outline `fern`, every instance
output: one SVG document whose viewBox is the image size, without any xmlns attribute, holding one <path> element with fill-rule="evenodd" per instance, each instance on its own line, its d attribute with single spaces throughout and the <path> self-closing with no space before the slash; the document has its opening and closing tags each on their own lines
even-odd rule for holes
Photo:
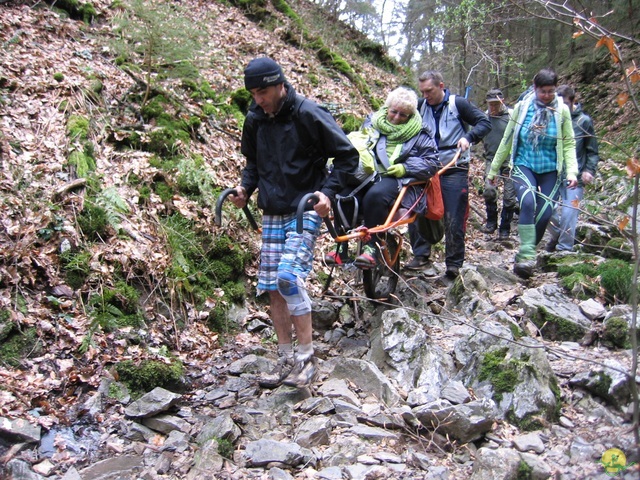
<svg viewBox="0 0 640 480">
<path fill-rule="evenodd" d="M 129 213 L 130 211 L 129 207 L 125 200 L 119 195 L 115 187 L 109 187 L 101 192 L 96 200 L 96 204 L 102 208 L 106 215 L 107 221 L 112 227 L 117 229 L 121 222 L 121 218 L 122 214 Z"/>
</svg>

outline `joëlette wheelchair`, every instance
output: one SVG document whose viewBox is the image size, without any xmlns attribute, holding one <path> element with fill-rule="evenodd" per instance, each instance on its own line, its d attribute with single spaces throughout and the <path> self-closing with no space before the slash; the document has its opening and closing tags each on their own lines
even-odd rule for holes
<svg viewBox="0 0 640 480">
<path fill-rule="evenodd" d="M 427 192 L 429 181 L 411 181 L 402 187 L 384 223 L 374 227 L 368 228 L 363 225 L 361 215 L 358 214 L 358 197 L 352 193 L 345 196 L 337 196 L 333 204 L 332 214 L 323 219 L 329 233 L 336 243 L 336 252 L 348 249 L 348 241 L 357 240 L 356 256 L 362 252 L 363 245 L 375 234 L 378 248 L 376 267 L 362 270 L 362 281 L 365 294 L 369 299 L 382 301 L 389 299 L 395 291 L 400 275 L 400 255 L 403 243 L 403 235 L 398 231 L 399 227 L 412 223 L 418 219 L 418 215 L 413 209 Z M 308 193 L 301 198 L 296 211 L 297 233 L 303 233 L 303 213 L 312 208 L 320 199 L 313 193 Z M 235 188 L 229 188 L 222 192 L 216 203 L 215 214 L 215 224 L 220 227 L 222 220 L 222 204 L 228 196 L 236 193 Z M 407 209 L 400 207 L 410 187 L 423 185 L 421 194 L 411 207 Z M 246 205 L 243 210 L 252 228 L 260 233 L 261 229 Z M 439 175 L 456 163 L 461 153 L 459 149 L 452 161 L 438 171 Z M 344 209 L 345 202 L 352 202 L 351 208 Z M 331 274 L 323 289 L 328 290 Z M 352 262 L 346 260 L 343 265 L 348 267 Z"/>
</svg>

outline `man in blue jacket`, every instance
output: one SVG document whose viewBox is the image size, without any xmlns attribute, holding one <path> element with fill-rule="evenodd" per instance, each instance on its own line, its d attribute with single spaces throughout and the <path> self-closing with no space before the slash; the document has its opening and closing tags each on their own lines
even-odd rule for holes
<svg viewBox="0 0 640 480">
<path fill-rule="evenodd" d="M 436 71 L 426 71 L 419 76 L 419 89 L 424 99 L 419 106 L 424 122 L 435 134 L 441 164 L 446 165 L 453 159 L 458 148 L 462 152 L 455 165 L 449 168 L 440 178 L 444 207 L 446 276 L 451 279 L 457 278 L 465 257 L 465 234 L 469 208 L 468 195 L 468 175 L 470 155 L 470 144 L 479 142 L 491 129 L 491 124 L 484 112 L 463 97 L 452 95 L 445 86 L 442 74 Z M 404 267 L 413 270 L 423 270 L 426 275 L 436 275 L 430 259 L 431 245 L 420 233 L 417 221 L 408 226 L 414 258 Z"/>
<path fill-rule="evenodd" d="M 263 387 L 275 387 L 282 383 L 303 388 L 313 382 L 317 371 L 312 338 L 311 303 L 306 291 L 305 281 L 312 268 L 314 247 L 323 217 L 329 214 L 333 197 L 347 185 L 348 178 L 355 172 L 359 159 L 358 153 L 329 112 L 310 100 L 298 95 L 286 80 L 280 65 L 269 57 L 258 57 L 249 62 L 244 72 L 245 88 L 251 92 L 253 100 L 242 131 L 241 150 L 246 159 L 240 186 L 236 187 L 237 195 L 229 197 L 238 208 L 244 207 L 252 193 L 258 188 L 258 207 L 263 210 L 262 242 L 257 293 L 269 292 L 271 317 L 278 340 L 279 359 L 275 370 L 259 379 Z M 314 192 L 319 199 L 313 210 L 304 213 L 303 234 L 296 233 L 296 210 L 302 196 Z M 325 166 L 329 158 L 333 158 L 333 168 L 327 177 Z M 297 346 L 294 356 L 292 327 L 295 331 Z"/>
<path fill-rule="evenodd" d="M 575 134 L 577 163 L 579 171 L 578 178 L 578 186 L 572 189 L 564 188 L 562 192 L 562 198 L 559 209 L 555 210 L 547 228 L 551 238 L 544 248 L 548 251 L 572 251 L 574 246 L 576 229 L 579 211 L 579 204 L 583 198 L 585 185 L 591 184 L 594 178 L 599 159 L 598 144 L 594 131 L 592 119 L 582 111 L 581 105 L 575 103 L 575 90 L 568 85 L 560 85 L 555 93 L 563 98 L 564 103 L 568 105 L 571 112 L 573 130 Z"/>
</svg>

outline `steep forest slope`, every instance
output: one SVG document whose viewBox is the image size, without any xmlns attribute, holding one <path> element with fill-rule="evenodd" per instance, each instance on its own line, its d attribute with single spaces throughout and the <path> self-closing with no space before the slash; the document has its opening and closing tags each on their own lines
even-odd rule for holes
<svg viewBox="0 0 640 480">
<path fill-rule="evenodd" d="M 354 54 L 333 55 L 326 46 L 324 64 L 318 57 L 318 49 L 293 47 L 290 36 L 302 35 L 302 30 L 288 17 L 268 5 L 261 14 L 271 27 L 264 29 L 237 8 L 210 1 L 185 1 L 177 14 L 205 29 L 198 60 L 199 77 L 163 78 L 153 72 L 153 89 L 146 105 L 141 104 L 147 84 L 138 59 L 132 54 L 126 65 L 119 64 L 112 47 L 117 35 L 113 18 L 123 12 L 116 2 L 94 1 L 89 23 L 40 2 L 9 2 L 0 7 L 0 74 L 2 227 L 0 231 L 0 334 L 2 362 L 1 415 L 16 415 L 33 407 L 46 407 L 40 423 L 68 422 L 76 389 L 96 388 L 103 369 L 123 359 L 154 357 L 153 348 L 165 347 L 193 360 L 212 353 L 226 310 L 252 288 L 241 274 L 246 264 L 250 276 L 255 270 L 255 239 L 243 232 L 242 219 L 223 228 L 213 226 L 216 193 L 238 181 L 243 160 L 239 152 L 241 112 L 231 99 L 243 87 L 242 70 L 251 57 L 266 54 L 278 59 L 296 90 L 351 117 L 361 118 L 372 110 L 371 99 L 381 99 L 401 78 Z M 123 349 L 123 336 L 135 338 L 144 348 Z M 342 73 L 331 60 L 340 57 Z M 366 77 L 366 89 L 355 83 Z"/>
</svg>

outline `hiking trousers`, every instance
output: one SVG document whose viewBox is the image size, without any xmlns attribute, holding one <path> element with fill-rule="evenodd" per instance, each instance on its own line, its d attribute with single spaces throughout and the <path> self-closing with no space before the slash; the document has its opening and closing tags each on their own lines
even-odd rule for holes
<svg viewBox="0 0 640 480">
<path fill-rule="evenodd" d="M 464 262 L 465 254 L 465 242 L 466 224 L 469 212 L 468 189 L 468 168 L 455 167 L 446 171 L 440 178 L 445 213 L 444 217 L 445 231 L 445 262 L 447 267 L 454 267 L 461 268 Z M 420 233 L 417 226 L 417 221 L 409 225 L 409 234 L 413 255 L 428 258 L 431 252 L 431 245 Z"/>
</svg>

